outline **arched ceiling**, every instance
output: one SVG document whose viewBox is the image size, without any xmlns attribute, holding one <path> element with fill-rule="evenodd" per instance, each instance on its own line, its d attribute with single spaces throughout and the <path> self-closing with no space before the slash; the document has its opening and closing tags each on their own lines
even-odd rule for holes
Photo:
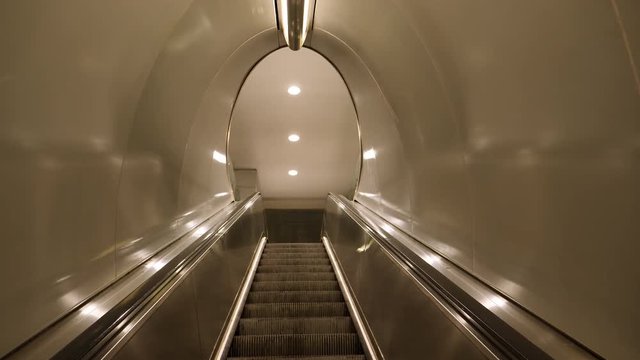
<svg viewBox="0 0 640 360">
<path fill-rule="evenodd" d="M 232 118 L 229 151 L 234 167 L 240 169 L 257 169 L 259 189 L 267 200 L 280 199 L 319 199 L 321 205 L 328 192 L 347 193 L 353 191 L 358 174 L 359 144 L 356 113 L 348 91 L 339 74 L 329 62 L 312 50 L 304 49 L 295 52 L 285 47 L 271 54 L 261 61 L 249 75 L 240 92 Z M 292 85 L 298 86 L 302 92 L 296 96 L 290 95 L 287 90 Z M 294 133 L 301 137 L 298 142 L 288 142 L 288 136 Z M 288 176 L 288 170 L 298 170 L 298 176 Z"/>
</svg>

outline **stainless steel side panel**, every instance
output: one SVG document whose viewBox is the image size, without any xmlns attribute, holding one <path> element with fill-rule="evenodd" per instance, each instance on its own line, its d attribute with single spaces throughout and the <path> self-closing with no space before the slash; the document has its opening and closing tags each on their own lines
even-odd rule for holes
<svg viewBox="0 0 640 360">
<path fill-rule="evenodd" d="M 182 282 L 146 322 L 142 327 L 114 358 L 121 359 L 198 359 L 202 357 L 198 336 L 198 318 L 194 302 L 193 281 L 190 277 Z"/>
<path fill-rule="evenodd" d="M 457 327 L 439 307 L 374 240 L 346 215 L 340 213 L 340 209 L 335 203 L 329 202 L 326 208 L 324 229 L 334 249 L 355 297 L 383 355 L 388 359 L 486 359 L 485 352 L 475 345 L 470 338 Z"/>
<path fill-rule="evenodd" d="M 157 307 L 142 326 L 130 338 L 115 355 L 115 359 L 208 359 L 225 324 L 229 313 L 245 276 L 255 250 L 264 231 L 264 221 L 262 203 L 258 200 L 233 226 L 226 234 L 216 242 L 167 297 Z"/>
<path fill-rule="evenodd" d="M 229 234 L 214 245 L 198 267 L 194 271 L 192 275 L 194 287 L 199 326 L 200 339 L 203 356 L 208 359 L 215 344 L 223 329 L 227 317 L 245 276 L 253 254 L 261 236 L 265 231 L 262 203 L 261 201 L 254 205 L 255 209 L 241 218 L 229 232 Z"/>
</svg>

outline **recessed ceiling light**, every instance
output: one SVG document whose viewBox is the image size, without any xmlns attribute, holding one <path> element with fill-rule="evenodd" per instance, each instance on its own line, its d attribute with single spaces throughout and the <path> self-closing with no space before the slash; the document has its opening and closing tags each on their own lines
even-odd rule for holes
<svg viewBox="0 0 640 360">
<path fill-rule="evenodd" d="M 300 87 L 293 85 L 288 88 L 288 93 L 291 95 L 296 96 L 300 94 L 301 92 L 301 91 Z"/>
<path fill-rule="evenodd" d="M 298 175 L 298 171 L 296 170 L 292 170 L 294 169 L 288 171 L 288 173 L 289 176 L 296 176 Z"/>
<path fill-rule="evenodd" d="M 291 134 L 288 136 L 288 140 L 291 142 L 296 142 L 300 140 L 300 136 L 296 134 Z"/>
<path fill-rule="evenodd" d="M 372 148 L 364 152 L 363 153 L 363 159 L 366 160 L 375 159 L 377 154 L 375 149 Z"/>
</svg>

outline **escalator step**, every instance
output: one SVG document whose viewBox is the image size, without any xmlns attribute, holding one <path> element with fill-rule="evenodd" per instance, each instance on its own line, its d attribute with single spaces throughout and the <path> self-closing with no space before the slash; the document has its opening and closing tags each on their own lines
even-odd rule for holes
<svg viewBox="0 0 640 360">
<path fill-rule="evenodd" d="M 243 335 L 234 337 L 229 352 L 229 356 L 281 356 L 302 355 L 306 356 L 313 355 L 338 355 L 361 354 L 362 350 L 359 339 L 357 334 L 280 334 L 276 335 Z"/>
<path fill-rule="evenodd" d="M 256 273 L 254 277 L 254 282 L 260 282 L 283 281 L 332 281 L 336 280 L 334 273 L 329 273 L 325 272 L 321 273 L 315 272 L 294 272 L 292 273 Z"/>
<path fill-rule="evenodd" d="M 348 308 L 344 302 L 335 302 L 331 303 L 266 303 L 246 304 L 243 310 L 242 318 L 297 317 L 332 317 L 349 316 Z"/>
<path fill-rule="evenodd" d="M 272 252 L 268 253 L 263 253 L 262 259 L 293 259 L 310 258 L 314 258 L 321 259 L 328 258 L 326 252 L 300 252 L 296 253 L 282 252 Z"/>
<path fill-rule="evenodd" d="M 271 242 L 267 242 L 266 247 L 321 247 L 324 245 L 320 242 L 298 243 L 293 243 L 279 242 L 275 243 Z"/>
<path fill-rule="evenodd" d="M 271 273 L 294 272 L 332 272 L 333 270 L 330 265 L 259 265 L 257 269 L 257 273 L 265 273 L 269 272 Z"/>
<path fill-rule="evenodd" d="M 244 360 L 266 360 L 270 359 L 291 360 L 364 360 L 361 344 L 329 259 L 322 243 L 286 244 L 268 243 L 264 250 L 248 295 L 228 353 L 229 359 Z"/>
<path fill-rule="evenodd" d="M 305 290 L 310 291 L 339 291 L 340 289 L 337 281 L 261 281 L 259 282 L 254 282 L 251 289 L 252 293 L 254 291 L 258 292 L 263 291 L 301 291 Z"/>
<path fill-rule="evenodd" d="M 299 356 L 291 357 L 230 357 L 226 359 L 230 360 L 283 360 L 365 360 L 365 355 L 344 355 L 342 356 L 309 356 L 297 357 Z"/>
<path fill-rule="evenodd" d="M 338 302 L 343 301 L 342 293 L 339 291 L 263 291 L 261 292 L 251 292 L 248 294 L 247 301 L 248 304 L 255 303 L 315 303 Z"/>
<path fill-rule="evenodd" d="M 352 322 L 351 317 L 329 317 L 307 318 L 264 318 L 240 319 L 237 330 L 237 335 L 258 335 L 281 334 L 315 334 L 338 333 L 355 333 L 356 329 Z"/>
<path fill-rule="evenodd" d="M 330 265 L 330 260 L 327 258 L 268 258 L 260 260 L 260 265 Z"/>
<path fill-rule="evenodd" d="M 323 246 L 322 245 L 316 246 L 269 246 L 267 245 L 264 250 L 264 251 L 269 252 L 274 252 L 278 251 L 287 252 L 301 252 L 305 251 L 316 252 L 324 251 L 325 250 Z"/>
<path fill-rule="evenodd" d="M 265 247 L 262 253 L 268 254 L 281 252 L 284 253 L 302 253 L 306 252 L 313 253 L 320 253 L 325 252 L 324 247 L 321 246 L 317 247 Z"/>
</svg>

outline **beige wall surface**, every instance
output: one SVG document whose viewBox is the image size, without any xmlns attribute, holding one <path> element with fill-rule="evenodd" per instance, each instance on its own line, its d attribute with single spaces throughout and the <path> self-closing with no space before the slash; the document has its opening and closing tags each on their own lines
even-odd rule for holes
<svg viewBox="0 0 640 360">
<path fill-rule="evenodd" d="M 640 317 L 636 305 L 640 300 L 640 267 L 635 259 L 638 252 L 640 201 L 640 97 L 637 69 L 640 37 L 636 2 L 583 0 L 519 2 L 489 1 L 383 0 L 318 1 L 314 27 L 340 39 L 348 49 L 333 56 L 356 99 L 364 150 L 374 149 L 376 157 L 365 161 L 357 199 L 527 308 L 606 357 L 624 359 L 640 357 L 637 335 L 640 331 Z M 382 97 L 388 112 L 364 113 L 376 97 Z M 332 48 L 316 32 L 310 45 L 322 53 Z M 364 86 L 366 75 L 348 66 L 359 61 L 366 67 L 375 83 Z M 347 61 L 349 51 L 355 60 Z"/>
<path fill-rule="evenodd" d="M 605 357 L 623 359 L 639 357 L 640 316 L 635 305 L 640 301 L 638 254 L 640 199 L 640 80 L 638 75 L 640 26 L 636 0 L 581 0 L 524 2 L 453 0 L 319 0 L 310 46 L 328 58 L 337 67 L 350 89 L 360 122 L 365 159 L 357 199 L 420 240 Z M 148 241 L 150 234 L 176 216 L 209 199 L 212 210 L 232 200 L 226 164 L 212 159 L 214 150 L 226 157 L 226 133 L 231 111 L 245 75 L 259 59 L 278 47 L 272 0 L 111 1 L 107 2 L 26 0 L 0 3 L 0 225 L 3 231 L 0 259 L 0 355 L 7 351 L 136 264 L 166 243 Z"/>
<path fill-rule="evenodd" d="M 213 149 L 226 153 L 226 132 L 232 104 L 245 74 L 257 59 L 278 46 L 275 30 L 264 34 L 276 24 L 270 0 L 225 1 L 195 0 L 120 1 L 95 2 L 74 0 L 52 1 L 2 1 L 0 8 L 0 224 L 3 231 L 0 258 L 0 356 L 166 244 L 147 240 L 156 228 L 165 226 L 173 217 L 213 197 L 207 206 L 214 211 L 233 200 L 224 164 L 212 161 Z M 233 61 L 233 56 L 246 41 L 253 41 L 248 61 Z"/>
<path fill-rule="evenodd" d="M 256 168 L 261 192 L 268 208 L 275 200 L 296 199 L 317 199 L 324 207 L 324 200 L 329 192 L 352 196 L 358 178 L 360 149 L 356 113 L 346 85 L 334 67 L 324 58 L 312 50 L 304 49 L 294 52 L 287 48 L 283 48 L 270 54 L 259 62 L 247 77 L 238 96 L 232 117 L 228 147 L 233 164 L 239 168 Z M 288 94 L 288 87 L 296 84 L 302 92 L 295 96 Z M 296 134 L 301 138 L 296 142 L 290 142 L 287 137 L 291 134 Z M 289 170 L 297 170 L 297 176 L 288 175 Z M 299 201 L 291 201 L 292 206 L 300 206 Z"/>
</svg>

